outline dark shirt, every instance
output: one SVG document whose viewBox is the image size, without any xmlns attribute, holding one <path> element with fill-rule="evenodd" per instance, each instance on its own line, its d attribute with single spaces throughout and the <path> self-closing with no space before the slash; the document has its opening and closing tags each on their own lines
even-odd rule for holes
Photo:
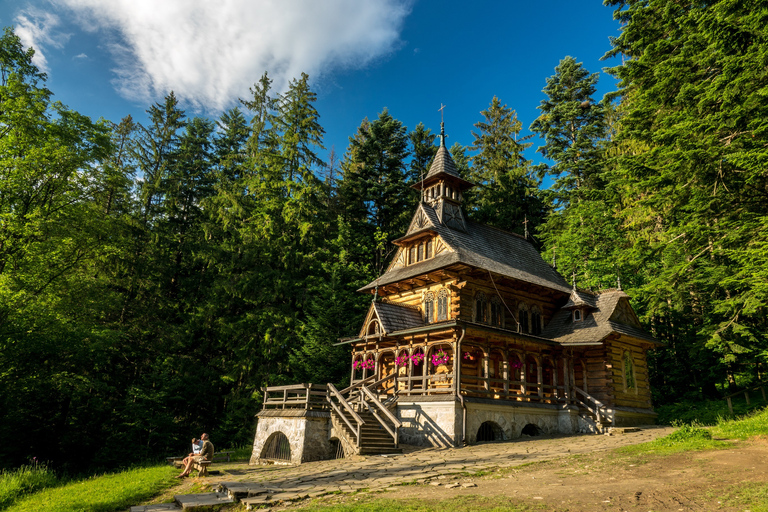
<svg viewBox="0 0 768 512">
<path fill-rule="evenodd" d="M 204 440 L 200 455 L 206 459 L 204 460 L 212 461 L 214 454 L 214 445 L 208 440 Z"/>
</svg>

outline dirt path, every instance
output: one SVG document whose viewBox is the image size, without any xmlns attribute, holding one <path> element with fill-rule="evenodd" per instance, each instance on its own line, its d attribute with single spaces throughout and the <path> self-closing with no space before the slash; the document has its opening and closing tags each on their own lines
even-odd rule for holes
<svg viewBox="0 0 768 512">
<path fill-rule="evenodd" d="M 508 497 L 512 503 L 558 511 L 651 511 L 655 512 L 704 511 L 748 511 L 756 498 L 748 491 L 762 487 L 764 501 L 768 476 L 768 444 L 764 441 L 737 442 L 732 449 L 701 452 L 690 452 L 668 456 L 622 456 L 611 452 L 572 456 L 525 466 L 498 471 L 487 476 L 444 480 L 440 486 L 429 485 L 403 487 L 397 494 L 397 499 L 444 499 L 459 496 Z M 453 481 L 476 486 L 448 489 L 446 485 Z"/>
<path fill-rule="evenodd" d="M 223 470 L 221 476 L 186 482 L 186 486 L 213 485 L 218 481 L 248 481 L 286 490 L 300 488 L 302 495 L 313 497 L 321 504 L 360 502 L 384 497 L 406 500 L 439 500 L 471 496 L 487 498 L 489 507 L 514 504 L 536 510 L 548 510 L 565 512 L 586 511 L 677 512 L 686 511 L 749 511 L 759 492 L 763 503 L 768 503 L 768 440 L 760 439 L 733 443 L 728 449 L 700 452 L 690 452 L 668 456 L 619 454 L 613 448 L 645 441 L 668 434 L 673 429 L 657 427 L 624 436 L 579 436 L 477 445 L 461 449 L 417 450 L 395 457 L 359 457 L 343 460 L 314 462 L 292 467 L 234 465 Z M 301 510 L 307 499 L 275 505 L 272 510 Z"/>
</svg>

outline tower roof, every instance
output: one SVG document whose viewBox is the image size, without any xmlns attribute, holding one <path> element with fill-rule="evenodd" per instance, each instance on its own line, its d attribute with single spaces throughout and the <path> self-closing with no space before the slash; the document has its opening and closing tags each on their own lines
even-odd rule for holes
<svg viewBox="0 0 768 512">
<path fill-rule="evenodd" d="M 441 123 L 441 143 L 435 156 L 424 179 L 416 183 L 413 188 L 419 189 L 429 186 L 442 179 L 450 182 L 458 186 L 463 190 L 474 186 L 474 184 L 462 178 L 455 163 L 450 154 L 445 144 L 444 123 Z"/>
</svg>

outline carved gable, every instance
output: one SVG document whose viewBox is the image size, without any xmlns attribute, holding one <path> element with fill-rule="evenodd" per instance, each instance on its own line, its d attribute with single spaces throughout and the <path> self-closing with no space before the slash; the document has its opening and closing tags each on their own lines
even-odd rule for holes
<svg viewBox="0 0 768 512">
<path fill-rule="evenodd" d="M 410 224 L 406 234 L 419 231 L 426 228 L 435 227 L 424 210 L 423 205 L 420 204 L 415 213 Z"/>
<path fill-rule="evenodd" d="M 621 298 L 618 302 L 609 320 L 626 325 L 641 328 L 641 325 L 634 311 L 626 298 Z"/>
</svg>

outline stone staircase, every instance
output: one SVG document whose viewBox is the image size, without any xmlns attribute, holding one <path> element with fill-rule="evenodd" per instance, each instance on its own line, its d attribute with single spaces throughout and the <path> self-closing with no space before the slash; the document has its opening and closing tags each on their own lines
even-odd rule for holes
<svg viewBox="0 0 768 512">
<path fill-rule="evenodd" d="M 364 422 L 361 428 L 361 434 L 360 445 L 356 452 L 361 455 L 384 454 L 395 454 L 402 453 L 402 449 L 396 446 L 393 438 L 383 427 L 375 416 L 370 411 L 356 411 Z M 355 433 L 342 421 L 336 422 L 344 432 L 349 445 L 354 445 Z M 354 420 L 348 412 L 342 411 L 349 422 L 354 424 Z"/>
</svg>

